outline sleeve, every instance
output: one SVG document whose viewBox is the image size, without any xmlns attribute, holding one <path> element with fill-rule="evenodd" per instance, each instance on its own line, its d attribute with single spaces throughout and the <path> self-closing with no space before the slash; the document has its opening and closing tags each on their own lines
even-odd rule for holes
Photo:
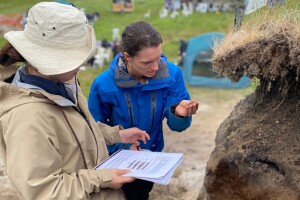
<svg viewBox="0 0 300 200">
<path fill-rule="evenodd" d="M 91 88 L 88 99 L 88 106 L 91 113 L 96 122 L 100 121 L 100 122 L 108 124 L 108 123 L 107 119 L 110 118 L 110 110 L 109 105 L 108 105 L 104 103 L 103 102 L 101 98 L 101 90 L 98 77 L 96 78 L 91 87 Z"/>
<path fill-rule="evenodd" d="M 114 126 L 112 127 L 103 123 L 99 122 L 97 122 L 97 124 L 102 133 L 105 140 L 105 142 L 107 145 L 111 145 L 116 143 L 120 143 L 121 142 L 121 138 L 119 134 L 119 130 L 123 129 L 122 128 L 119 124 L 119 126 Z"/>
<path fill-rule="evenodd" d="M 179 117 L 175 116 L 174 111 L 172 114 L 172 106 L 176 106 L 180 101 L 185 100 L 190 100 L 190 97 L 188 92 L 185 86 L 181 71 L 178 67 L 171 63 L 167 63 L 170 65 L 174 65 L 172 67 L 174 68 L 173 83 L 171 87 L 169 88 L 168 95 L 165 108 L 164 115 L 167 119 L 167 123 L 170 129 L 174 131 L 180 132 L 188 128 L 191 124 L 192 117 L 191 116 L 187 117 Z"/>
<path fill-rule="evenodd" d="M 110 155 L 119 150 L 120 149 L 125 149 L 129 150 L 132 145 L 133 144 L 127 144 L 121 143 L 121 138 L 118 131 L 124 128 L 120 125 L 112 127 L 103 123 L 99 122 L 97 122 L 98 127 L 100 128 L 104 138 L 107 145 L 107 148 Z"/>
<path fill-rule="evenodd" d="M 112 126 L 108 120 L 110 117 L 111 110 L 107 104 L 103 103 L 101 96 L 100 79 L 97 78 L 93 83 L 91 87 L 90 93 L 88 99 L 88 106 L 91 113 L 96 122 L 101 122 Z M 105 141 L 108 143 L 107 148 L 110 155 L 120 149 L 128 149 L 133 145 L 131 144 L 127 144 L 119 143 L 122 141 L 116 142 L 116 141 L 119 136 L 119 134 L 117 134 L 118 136 L 114 135 L 109 135 L 115 132 L 117 131 L 112 129 L 109 131 L 107 127 L 104 130 L 108 131 L 104 134 Z M 103 124 L 98 123 L 98 127 L 102 126 L 103 129 Z"/>
<path fill-rule="evenodd" d="M 3 137 L 6 148 L 6 155 L 7 173 L 14 186 L 18 189 L 25 200 L 40 199 L 58 199 L 62 200 L 69 199 L 75 199 L 79 200 L 90 199 L 90 193 L 100 193 L 102 189 L 108 187 L 110 179 L 112 180 L 111 174 L 106 170 L 81 169 L 70 173 L 63 171 L 63 163 L 61 154 L 59 153 L 62 148 L 58 144 L 58 140 L 54 132 L 51 121 L 45 120 L 46 108 L 41 111 L 29 111 L 28 106 L 22 106 L 28 109 L 17 109 L 1 119 L 3 132 L 5 133 Z M 25 115 L 29 120 L 24 120 Z"/>
</svg>

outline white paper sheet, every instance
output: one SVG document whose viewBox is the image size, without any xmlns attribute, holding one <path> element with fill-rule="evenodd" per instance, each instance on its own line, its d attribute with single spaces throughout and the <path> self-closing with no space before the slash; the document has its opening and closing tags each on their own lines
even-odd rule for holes
<svg viewBox="0 0 300 200">
<path fill-rule="evenodd" d="M 123 150 L 117 152 L 101 163 L 96 169 L 117 168 L 122 169 L 130 169 L 130 173 L 129 173 L 124 176 L 129 176 L 141 179 L 150 181 L 156 183 L 165 185 L 169 183 L 170 179 L 174 172 L 176 168 L 180 163 L 183 158 L 183 153 L 171 153 L 159 152 L 139 151 L 125 150 L 121 149 Z"/>
</svg>

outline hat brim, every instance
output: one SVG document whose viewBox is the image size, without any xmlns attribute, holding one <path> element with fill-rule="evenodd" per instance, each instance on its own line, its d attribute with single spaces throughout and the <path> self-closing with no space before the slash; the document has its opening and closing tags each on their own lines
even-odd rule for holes
<svg viewBox="0 0 300 200">
<path fill-rule="evenodd" d="M 40 45 L 33 42 L 27 38 L 23 31 L 13 31 L 6 33 L 4 37 L 8 40 L 11 45 L 34 67 L 41 73 L 45 75 L 53 75 L 62 74 L 73 70 L 79 67 L 90 58 L 90 56 L 94 53 L 96 40 L 94 30 L 89 24 L 88 27 L 88 39 L 87 45 L 83 48 L 77 49 L 79 48 L 61 49 L 56 49 L 45 46 Z"/>
</svg>

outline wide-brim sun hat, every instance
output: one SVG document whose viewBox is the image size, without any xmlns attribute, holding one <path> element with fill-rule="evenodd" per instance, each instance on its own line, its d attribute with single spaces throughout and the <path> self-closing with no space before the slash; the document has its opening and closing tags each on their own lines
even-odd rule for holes
<svg viewBox="0 0 300 200">
<path fill-rule="evenodd" d="M 93 55 L 95 48 L 96 40 L 93 27 L 89 25 L 85 15 L 82 11 L 72 6 L 54 2 L 41 2 L 31 8 L 28 13 L 27 22 L 24 31 L 12 31 L 5 34 L 4 36 L 13 47 L 35 68 L 41 73 L 45 75 L 53 75 L 65 73 L 73 70 L 79 67 Z"/>
</svg>

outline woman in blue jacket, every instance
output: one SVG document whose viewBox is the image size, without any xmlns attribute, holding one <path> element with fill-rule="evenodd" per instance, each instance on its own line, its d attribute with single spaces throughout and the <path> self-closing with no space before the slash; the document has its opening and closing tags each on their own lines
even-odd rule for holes
<svg viewBox="0 0 300 200">
<path fill-rule="evenodd" d="M 141 143 L 140 148 L 155 151 L 162 151 L 164 146 L 162 126 L 162 122 L 165 117 L 167 118 L 167 123 L 171 130 L 181 132 L 190 126 L 191 122 L 191 115 L 195 114 L 198 108 L 198 103 L 191 100 L 183 81 L 182 73 L 179 67 L 172 63 L 167 61 L 167 59 L 162 53 L 162 39 L 159 33 L 147 22 L 140 21 L 131 24 L 127 26 L 122 34 L 121 51 L 110 64 L 110 68 L 98 76 L 93 83 L 91 89 L 88 102 L 90 110 L 96 121 L 100 121 L 109 125 L 113 126 L 120 123 L 124 128 L 137 127 L 147 132 L 151 138 L 145 145 Z M 143 199 L 148 199 L 153 183 L 141 180 L 137 180 L 132 183 L 123 185 L 123 190 L 128 200 Z M 122 148 L 135 150 L 139 148 L 135 145 L 125 144 L 119 144 L 108 146 L 109 153 L 112 153 Z"/>
</svg>

